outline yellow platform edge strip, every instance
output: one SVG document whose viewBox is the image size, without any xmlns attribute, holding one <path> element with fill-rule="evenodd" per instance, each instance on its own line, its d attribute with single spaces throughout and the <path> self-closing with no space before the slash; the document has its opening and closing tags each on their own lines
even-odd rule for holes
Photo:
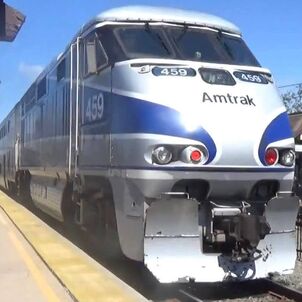
<svg viewBox="0 0 302 302">
<path fill-rule="evenodd" d="M 68 290 L 75 299 L 80 302 L 114 302 L 147 301 L 146 299 L 109 271 L 91 258 L 48 226 L 24 207 L 0 191 L 0 206 L 16 226 L 28 242 L 29 242 L 49 268 L 59 280 Z"/>
</svg>

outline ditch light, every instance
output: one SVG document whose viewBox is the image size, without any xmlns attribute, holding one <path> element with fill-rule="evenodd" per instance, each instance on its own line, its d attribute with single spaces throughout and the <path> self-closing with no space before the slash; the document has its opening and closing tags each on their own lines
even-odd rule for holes
<svg viewBox="0 0 302 302">
<path fill-rule="evenodd" d="M 12 42 L 15 38 L 22 26 L 25 20 L 25 16 L 22 13 L 15 9 L 9 6 L 2 0 L 0 0 L 0 41 Z"/>
</svg>

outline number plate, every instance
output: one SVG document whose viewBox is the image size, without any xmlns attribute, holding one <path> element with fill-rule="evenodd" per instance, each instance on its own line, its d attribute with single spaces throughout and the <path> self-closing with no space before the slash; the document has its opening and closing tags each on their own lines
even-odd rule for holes
<svg viewBox="0 0 302 302">
<path fill-rule="evenodd" d="M 255 83 L 262 84 L 268 84 L 268 80 L 262 75 L 258 73 L 248 72 L 241 72 L 237 71 L 233 73 L 235 77 L 241 80 L 242 81 Z"/>
<path fill-rule="evenodd" d="M 156 76 L 175 76 L 188 77 L 192 77 L 196 76 L 196 72 L 194 69 L 190 68 L 171 67 L 155 67 L 152 69 L 152 73 Z"/>
</svg>

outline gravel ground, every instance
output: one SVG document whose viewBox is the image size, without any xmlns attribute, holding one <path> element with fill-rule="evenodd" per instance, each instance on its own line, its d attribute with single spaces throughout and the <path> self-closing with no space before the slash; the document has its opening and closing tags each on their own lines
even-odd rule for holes
<svg viewBox="0 0 302 302">
<path fill-rule="evenodd" d="M 293 274 L 280 276 L 274 276 L 273 279 L 274 280 L 282 284 L 283 285 L 297 289 L 302 291 L 302 261 L 296 261 L 295 269 Z M 274 302 L 279 301 L 281 300 L 277 298 L 269 295 L 262 295 L 260 296 L 256 296 L 243 298 L 231 299 L 218 300 L 215 302 L 248 302 L 246 301 L 253 302 Z M 291 301 L 293 300 L 289 300 L 287 301 Z"/>
<path fill-rule="evenodd" d="M 265 295 L 257 297 L 252 297 L 236 299 L 231 299 L 215 301 L 218 302 L 248 302 L 246 301 L 253 302 L 274 302 L 278 301 L 280 302 L 280 299 L 277 298 L 269 295 Z M 288 300 L 288 302 L 290 302 L 293 300 Z"/>
<path fill-rule="evenodd" d="M 300 261 L 296 261 L 295 269 L 293 274 L 289 275 L 279 276 L 274 276 L 273 280 L 280 282 L 280 283 L 289 287 L 292 287 L 302 291 L 302 262 Z"/>
</svg>

